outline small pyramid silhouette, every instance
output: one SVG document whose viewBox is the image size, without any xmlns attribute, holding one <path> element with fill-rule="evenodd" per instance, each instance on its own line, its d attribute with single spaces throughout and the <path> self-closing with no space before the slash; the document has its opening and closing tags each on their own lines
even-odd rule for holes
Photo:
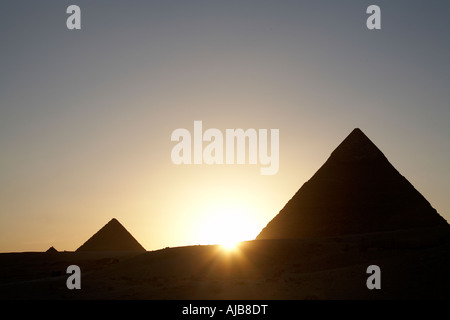
<svg viewBox="0 0 450 320">
<path fill-rule="evenodd" d="M 58 251 L 52 246 L 48 249 L 47 249 L 46 253 L 57 253 Z"/>
<path fill-rule="evenodd" d="M 384 155 L 376 146 L 360 129 L 356 128 L 347 137 L 332 153 L 324 164 L 297 192 L 279 213 L 268 224 L 255 239 L 270 239 L 320 237 L 333 236 L 405 229 L 448 225 L 445 219 L 443 219 L 424 197 L 414 188 L 412 184 L 395 169 Z"/>
<path fill-rule="evenodd" d="M 117 219 L 113 218 L 103 227 L 76 250 L 77 252 L 82 251 L 146 251 L 126 229 L 120 223 Z"/>
</svg>

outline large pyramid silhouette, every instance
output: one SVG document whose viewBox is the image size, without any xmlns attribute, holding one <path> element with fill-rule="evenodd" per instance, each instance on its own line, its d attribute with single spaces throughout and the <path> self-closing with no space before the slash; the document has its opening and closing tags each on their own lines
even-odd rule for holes
<svg viewBox="0 0 450 320">
<path fill-rule="evenodd" d="M 412 184 L 395 169 L 384 155 L 360 129 L 356 128 L 350 134 L 333 152 L 321 168 L 298 191 L 279 213 L 261 232 L 256 239 L 269 239 L 322 237 L 375 232 L 449 225 L 445 221 L 422 195 L 414 188 Z"/>
<path fill-rule="evenodd" d="M 75 251 L 81 251 L 146 251 L 126 229 L 120 223 L 117 219 L 113 218 L 109 222 L 90 238 L 81 246 Z"/>
</svg>

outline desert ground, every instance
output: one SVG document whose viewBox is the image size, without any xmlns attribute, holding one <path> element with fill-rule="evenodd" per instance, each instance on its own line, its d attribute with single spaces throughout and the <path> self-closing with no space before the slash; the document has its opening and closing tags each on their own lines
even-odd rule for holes
<svg viewBox="0 0 450 320">
<path fill-rule="evenodd" d="M 327 238 L 305 239 L 256 240 L 241 243 L 235 251 L 226 251 L 220 246 L 204 245 L 168 248 L 140 253 L 132 252 L 40 252 L 0 253 L 0 299 L 212 299 L 268 299 L 272 300 L 287 299 L 359 299 L 450 299 L 450 293 L 450 229 L 445 227 L 366 234 Z M 66 268 L 74 263 L 81 268 L 81 289 L 68 290 Z M 366 273 L 368 265 L 378 265 L 381 270 L 381 289 L 369 290 L 365 283 L 370 275 Z"/>
</svg>

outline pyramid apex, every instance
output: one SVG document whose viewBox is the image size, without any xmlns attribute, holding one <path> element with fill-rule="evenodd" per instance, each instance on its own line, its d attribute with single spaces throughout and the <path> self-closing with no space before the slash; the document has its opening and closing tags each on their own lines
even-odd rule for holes
<svg viewBox="0 0 450 320">
<path fill-rule="evenodd" d="M 361 135 L 361 134 L 365 136 L 366 136 L 363 131 L 359 128 L 355 128 L 351 131 L 350 135 Z"/>
<path fill-rule="evenodd" d="M 347 137 L 347 138 L 350 137 L 357 137 L 369 139 L 365 133 L 359 128 L 354 128 Z"/>
<path fill-rule="evenodd" d="M 360 128 L 354 128 L 351 132 L 338 146 L 331 154 L 330 159 L 348 162 L 349 161 L 358 161 L 372 159 L 376 158 L 385 157 L 378 147 L 368 138 Z"/>
</svg>

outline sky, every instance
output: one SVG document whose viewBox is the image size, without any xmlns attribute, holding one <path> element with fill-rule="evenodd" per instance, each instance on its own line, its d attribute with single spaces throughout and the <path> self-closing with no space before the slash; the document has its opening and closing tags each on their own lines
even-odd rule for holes
<svg viewBox="0 0 450 320">
<path fill-rule="evenodd" d="M 320 167 L 336 147 L 354 128 L 359 127 L 446 220 L 450 222 L 450 143 L 450 62 L 450 3 L 446 1 L 399 1 L 203 0 L 41 1 L 1 0 L 0 9 L 0 252 L 23 251 L 43 251 L 52 246 L 59 250 L 74 251 L 112 218 L 117 218 L 147 250 L 178 246 L 218 243 L 231 236 L 244 240 L 253 239 L 295 193 Z M 185 128 L 194 134 L 194 121 L 202 121 L 203 129 L 215 128 L 224 133 L 230 128 L 279 129 L 279 169 L 275 175 L 260 175 L 260 164 L 173 164 L 170 153 L 177 143 L 170 140 L 174 129 Z M 68 5 L 77 4 L 81 10 L 81 30 L 69 30 L 66 25 Z M 366 8 L 372 4 L 381 7 L 381 30 L 368 30 Z"/>
</svg>

